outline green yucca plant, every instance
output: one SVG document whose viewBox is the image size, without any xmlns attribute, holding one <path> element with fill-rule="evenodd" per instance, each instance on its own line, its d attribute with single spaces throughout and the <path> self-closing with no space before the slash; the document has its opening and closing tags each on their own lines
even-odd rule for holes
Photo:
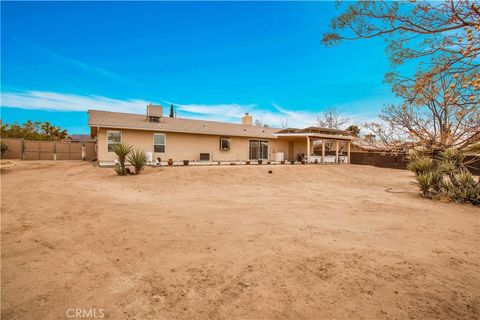
<svg viewBox="0 0 480 320">
<path fill-rule="evenodd" d="M 465 147 L 465 152 L 470 153 L 480 153 L 480 142 L 478 142 L 476 143 L 471 145 L 466 148 Z"/>
<path fill-rule="evenodd" d="M 412 171 L 417 175 L 423 173 L 430 172 L 433 168 L 433 160 L 430 158 L 424 157 L 426 158 L 418 158 L 408 163 L 407 168 Z"/>
<path fill-rule="evenodd" d="M 438 163 L 437 167 L 438 171 L 442 172 L 443 174 L 452 175 L 456 173 L 459 169 L 459 168 L 454 161 L 450 160 L 442 160 L 442 161 Z"/>
<path fill-rule="evenodd" d="M 462 163 L 465 158 L 464 154 L 460 151 L 452 149 L 447 149 L 439 154 L 435 159 L 421 156 L 415 153 L 411 155 L 408 168 L 415 173 L 418 184 L 423 196 L 431 198 L 442 198 L 457 202 L 470 202 L 477 205 L 480 205 L 480 185 Z"/>
<path fill-rule="evenodd" d="M 144 151 L 142 150 L 135 149 L 128 155 L 128 159 L 129 163 L 133 166 L 135 170 L 135 174 L 138 174 L 143 170 L 147 163 L 147 157 Z"/>
<path fill-rule="evenodd" d="M 443 174 L 435 170 L 431 170 L 433 171 L 428 171 L 420 173 L 416 176 L 417 181 L 421 191 L 424 196 L 430 197 L 434 197 L 438 196 L 441 190 L 443 183 Z"/>
<path fill-rule="evenodd" d="M 446 150 L 440 153 L 439 158 L 440 162 L 447 162 L 451 163 L 457 167 L 461 167 L 465 157 L 464 153 L 462 151 L 451 149 L 446 149 Z"/>
<path fill-rule="evenodd" d="M 474 178 L 468 171 L 462 170 L 460 172 L 456 173 L 454 177 L 456 183 L 451 183 L 446 184 L 446 191 L 450 199 L 456 202 L 465 202 L 469 201 L 473 203 L 477 202 L 480 198 L 480 188 L 479 184 L 475 180 Z"/>
<path fill-rule="evenodd" d="M 133 147 L 127 144 L 123 143 L 119 143 L 112 146 L 112 151 L 117 155 L 117 159 L 119 163 L 121 175 L 126 175 L 127 173 L 126 174 L 125 162 L 128 155 L 132 152 L 133 148 Z"/>
</svg>

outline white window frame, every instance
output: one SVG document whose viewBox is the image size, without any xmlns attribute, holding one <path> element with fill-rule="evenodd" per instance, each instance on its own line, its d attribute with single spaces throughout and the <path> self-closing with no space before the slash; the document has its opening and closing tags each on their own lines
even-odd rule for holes
<svg viewBox="0 0 480 320">
<path fill-rule="evenodd" d="M 110 143 L 109 140 L 109 133 L 113 132 L 117 132 L 120 133 L 120 142 L 116 143 L 115 141 L 115 145 L 116 144 L 122 143 L 122 131 L 120 130 L 107 130 L 106 135 L 106 144 L 107 154 L 108 152 L 112 153 L 114 151 L 110 151 L 109 148 Z"/>
<path fill-rule="evenodd" d="M 154 133 L 152 137 L 153 141 L 153 153 L 164 153 L 162 154 L 166 153 L 166 145 L 167 143 L 166 138 L 166 134 L 164 133 Z M 155 149 L 155 136 L 157 135 L 163 135 L 164 139 L 164 145 L 163 143 L 164 148 L 164 152 L 156 152 Z M 158 145 L 160 145 L 159 143 Z"/>
</svg>

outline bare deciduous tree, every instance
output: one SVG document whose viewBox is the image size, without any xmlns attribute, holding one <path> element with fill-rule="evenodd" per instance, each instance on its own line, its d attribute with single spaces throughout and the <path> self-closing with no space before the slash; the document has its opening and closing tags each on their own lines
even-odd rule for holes
<svg viewBox="0 0 480 320">
<path fill-rule="evenodd" d="M 387 43 L 390 60 L 395 67 L 409 60 L 429 58 L 434 59 L 443 71 L 447 70 L 454 73 L 471 71 L 474 66 L 479 66 L 477 58 L 480 51 L 480 39 L 478 35 L 480 28 L 480 10 L 476 1 L 460 0 L 462 1 L 443 0 L 445 1 L 366 1 L 349 3 L 345 11 L 331 22 L 332 32 L 324 34 L 322 41 L 328 45 L 333 45 L 342 40 L 382 37 Z M 429 69 L 429 65 L 425 63 L 424 68 Z"/>
<path fill-rule="evenodd" d="M 317 119 L 316 124 L 320 127 L 325 128 L 342 129 L 343 126 L 349 122 L 349 118 L 343 117 L 341 115 L 335 108 L 329 108 L 323 112 L 322 113 Z"/>
<path fill-rule="evenodd" d="M 369 123 L 365 125 L 372 131 L 387 145 L 396 146 L 402 141 L 409 141 L 437 151 L 452 147 L 462 149 L 480 140 L 480 116 L 478 91 L 480 86 L 480 62 L 478 58 L 480 51 L 480 11 L 476 2 L 467 0 L 461 1 L 446 0 L 437 2 L 427 1 L 409 2 L 368 1 L 349 4 L 345 12 L 332 21 L 332 32 L 324 35 L 323 42 L 329 45 L 334 44 L 341 40 L 382 37 L 386 42 L 393 71 L 386 74 L 386 81 L 391 85 L 393 92 L 404 100 L 402 104 L 386 106 L 380 116 L 384 124 Z M 405 62 L 418 62 L 415 74 L 407 76 L 398 74 L 395 68 Z"/>
<path fill-rule="evenodd" d="M 269 125 L 268 124 L 263 122 L 264 121 L 260 119 L 256 119 L 254 123 L 256 125 L 254 126 L 263 127 L 269 127 Z"/>
<path fill-rule="evenodd" d="M 459 86 L 463 86 L 464 81 L 463 76 L 453 77 L 443 77 L 441 72 L 436 82 L 427 81 L 423 86 L 404 87 L 399 95 L 404 98 L 405 103 L 401 105 L 389 105 L 384 107 L 379 117 L 383 120 L 384 124 L 367 123 L 366 127 L 376 134 L 383 144 L 393 149 L 398 149 L 400 142 L 409 142 L 415 145 L 425 147 L 433 151 L 454 148 L 462 150 L 475 143 L 480 141 L 480 110 L 478 104 L 470 99 L 471 89 L 467 88 L 452 90 Z"/>
</svg>

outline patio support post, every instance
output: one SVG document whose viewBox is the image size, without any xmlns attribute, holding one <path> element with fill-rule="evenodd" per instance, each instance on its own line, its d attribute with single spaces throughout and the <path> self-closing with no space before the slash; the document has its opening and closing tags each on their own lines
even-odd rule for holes
<svg viewBox="0 0 480 320">
<path fill-rule="evenodd" d="M 351 142 L 349 142 L 351 141 L 347 142 L 347 163 L 351 164 L 350 163 L 350 155 L 351 149 L 350 151 L 351 146 Z"/>
<path fill-rule="evenodd" d="M 325 163 L 325 140 L 322 140 L 322 163 Z"/>
<path fill-rule="evenodd" d="M 308 163 L 309 163 L 310 157 L 310 139 L 308 135 L 307 138 L 307 160 L 306 158 L 307 162 Z"/>
<path fill-rule="evenodd" d="M 340 141 L 336 140 L 336 163 L 339 163 L 339 142 Z"/>
</svg>

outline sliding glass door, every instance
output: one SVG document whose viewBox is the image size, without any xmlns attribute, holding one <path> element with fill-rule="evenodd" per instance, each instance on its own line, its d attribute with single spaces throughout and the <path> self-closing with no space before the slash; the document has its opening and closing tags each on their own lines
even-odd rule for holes
<svg viewBox="0 0 480 320">
<path fill-rule="evenodd" d="M 259 159 L 261 159 L 268 160 L 268 141 L 260 141 L 260 155 Z"/>
<path fill-rule="evenodd" d="M 256 140 L 250 140 L 249 151 L 249 156 L 251 160 L 257 160 L 261 159 L 262 160 L 268 160 L 268 141 Z"/>
</svg>

